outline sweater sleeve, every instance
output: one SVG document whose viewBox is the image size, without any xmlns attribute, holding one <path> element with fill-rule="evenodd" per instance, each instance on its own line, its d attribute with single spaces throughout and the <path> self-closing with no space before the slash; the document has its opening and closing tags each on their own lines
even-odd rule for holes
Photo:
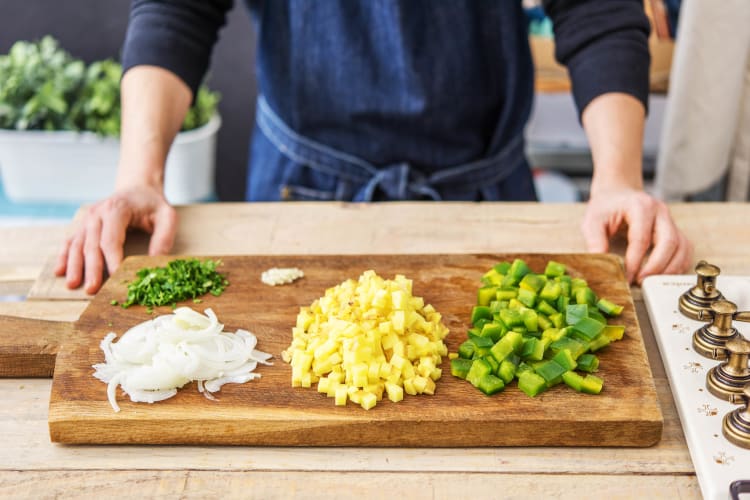
<svg viewBox="0 0 750 500">
<path fill-rule="evenodd" d="M 227 11 L 232 7 L 233 0 L 132 0 L 130 18 L 123 50 L 123 74 L 131 68 L 140 65 L 152 65 L 161 67 L 174 73 L 188 85 L 195 96 L 210 62 L 211 51 L 218 38 L 219 29 L 225 24 Z"/>
<path fill-rule="evenodd" d="M 555 37 L 555 55 L 557 60 L 568 67 L 573 89 L 573 96 L 580 115 L 589 103 L 599 95 L 610 92 L 622 92 L 637 97 L 648 110 L 649 74 L 650 57 L 648 43 L 650 25 L 643 8 L 642 0 L 544 0 L 544 7 L 546 12 L 553 22 Z"/>
</svg>

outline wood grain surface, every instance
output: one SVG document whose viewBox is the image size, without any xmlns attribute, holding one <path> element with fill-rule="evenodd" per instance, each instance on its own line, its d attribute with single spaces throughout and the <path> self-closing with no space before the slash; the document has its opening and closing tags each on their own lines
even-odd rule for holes
<svg viewBox="0 0 750 500">
<path fill-rule="evenodd" d="M 56 356 L 60 345 L 73 332 L 73 324 L 69 322 L 53 321 L 7 316 L 0 316 L 0 377 L 52 377 Z"/>
<path fill-rule="evenodd" d="M 142 307 L 126 309 L 110 306 L 110 300 L 125 298 L 125 281 L 131 279 L 138 268 L 166 263 L 170 258 L 129 257 L 77 321 L 74 340 L 61 347 L 54 376 L 49 411 L 50 436 L 53 441 L 67 443 L 238 444 L 310 446 L 511 446 L 544 445 L 573 446 L 649 446 L 660 440 L 663 422 L 632 299 L 617 257 L 606 255 L 522 255 L 537 272 L 550 257 L 567 264 L 572 275 L 584 276 L 597 293 L 627 306 L 618 322 L 627 325 L 626 338 L 602 351 L 600 372 L 606 387 L 600 396 L 586 396 L 559 385 L 533 400 L 513 386 L 489 399 L 468 384 L 449 375 L 446 359 L 435 396 L 412 396 L 397 404 L 384 401 L 368 412 L 350 403 L 346 408 L 336 408 L 331 400 L 311 389 L 291 388 L 291 368 L 279 359 L 280 352 L 288 346 L 298 310 L 323 294 L 326 289 L 371 268 L 389 279 L 399 272 L 414 280 L 414 292 L 441 312 L 451 333 L 445 342 L 453 352 L 464 338 L 481 275 L 493 264 L 519 255 L 497 255 L 243 256 L 225 256 L 223 269 L 231 284 L 220 298 L 206 297 L 200 308 L 212 307 L 229 331 L 241 327 L 253 331 L 259 338 L 258 348 L 276 355 L 274 366 L 258 368 L 263 378 L 242 385 L 224 385 L 217 403 L 204 399 L 190 383 L 172 399 L 151 405 L 130 403 L 118 390 L 121 413 L 114 413 L 106 400 L 106 385 L 93 378 L 91 365 L 104 359 L 98 344 L 109 330 L 120 334 L 138 322 L 151 318 Z M 266 287 L 258 278 L 267 267 L 301 266 L 306 277 L 287 287 Z"/>
</svg>

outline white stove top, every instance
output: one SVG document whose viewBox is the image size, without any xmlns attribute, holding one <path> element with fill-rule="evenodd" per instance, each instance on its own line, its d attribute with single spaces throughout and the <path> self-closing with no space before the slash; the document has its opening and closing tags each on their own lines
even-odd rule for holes
<svg viewBox="0 0 750 500">
<path fill-rule="evenodd" d="M 692 333 L 704 324 L 687 318 L 678 311 L 678 298 L 696 283 L 695 275 L 687 276 L 655 276 L 647 278 L 642 285 L 643 294 L 655 335 L 669 380 L 691 456 L 704 498 L 709 499 L 729 499 L 729 484 L 736 480 L 750 480 L 750 450 L 739 447 L 729 442 L 722 434 L 722 420 L 723 416 L 739 407 L 714 397 L 706 388 L 705 381 L 708 370 L 720 362 L 699 355 L 692 348 Z M 740 310 L 750 310 L 750 277 L 721 276 L 717 280 L 717 287 L 726 299 L 736 303 Z M 750 338 L 750 323 L 735 322 L 735 326 L 746 338 Z"/>
</svg>

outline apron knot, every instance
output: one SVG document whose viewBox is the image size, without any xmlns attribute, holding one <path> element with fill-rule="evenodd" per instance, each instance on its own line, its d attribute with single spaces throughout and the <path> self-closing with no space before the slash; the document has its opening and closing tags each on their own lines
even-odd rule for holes
<svg viewBox="0 0 750 500">
<path fill-rule="evenodd" d="M 441 200 L 441 196 L 436 189 L 429 184 L 428 177 L 421 172 L 413 168 L 407 163 L 399 163 L 380 168 L 362 188 L 355 197 L 355 201 L 372 201 L 376 199 L 377 191 L 382 191 L 386 199 L 399 201 L 421 199 L 426 197 L 436 201 Z"/>
</svg>

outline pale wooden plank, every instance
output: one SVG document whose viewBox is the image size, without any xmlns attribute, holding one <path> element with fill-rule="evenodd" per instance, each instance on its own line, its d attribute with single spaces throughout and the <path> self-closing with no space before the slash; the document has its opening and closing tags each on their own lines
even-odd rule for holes
<svg viewBox="0 0 750 500">
<path fill-rule="evenodd" d="M 33 301 L 5 302 L 0 302 L 0 315 L 14 316 L 32 319 L 75 322 L 89 303 L 85 301 L 53 301 L 35 300 Z"/>
<path fill-rule="evenodd" d="M 283 470 L 370 471 L 477 472 L 607 474 L 690 474 L 694 472 L 667 382 L 661 378 L 655 380 L 664 418 L 664 430 L 661 442 L 650 448 L 556 448 L 552 447 L 520 448 L 446 448 L 432 449 L 239 447 L 151 446 L 63 446 L 50 444 L 47 420 L 50 380 L 34 379 L 0 379 L 0 425 L 5 437 L 0 453 L 0 470 L 152 469 L 163 469 L 167 463 L 170 469 L 233 470 Z"/>
<path fill-rule="evenodd" d="M 578 227 L 584 204 L 546 205 L 534 203 L 503 204 L 493 203 L 418 203 L 412 202 L 367 204 L 313 203 L 228 203 L 193 205 L 177 207 L 180 223 L 172 254 L 215 255 L 269 254 L 354 254 L 539 252 L 541 248 L 548 252 L 569 253 L 586 251 Z M 54 256 L 58 249 L 57 244 L 49 246 L 45 267 L 29 293 L 29 298 L 64 299 L 87 299 L 85 292 L 67 290 L 63 279 L 53 276 Z M 126 255 L 144 254 L 147 248 L 145 235 L 133 232 L 129 237 Z"/>
<path fill-rule="evenodd" d="M 523 252 L 580 252 L 586 249 L 579 227 L 585 204 L 491 203 L 417 203 L 413 202 L 364 204 L 304 203 L 226 203 L 193 205 L 177 207 L 181 222 L 174 249 L 174 254 L 267 254 L 450 253 Z M 708 259 L 720 265 L 725 273 L 750 274 L 750 264 L 743 251 L 750 243 L 750 233 L 744 230 L 750 211 L 748 204 L 706 204 L 672 204 L 670 208 L 677 223 L 695 245 L 695 260 Z M 63 238 L 43 238 L 47 245 L 36 244 L 36 251 L 43 254 L 34 263 L 47 262 L 30 293 L 31 298 L 86 299 L 86 293 L 68 291 L 62 280 L 54 277 L 48 259 L 55 254 Z M 147 248 L 144 235 L 132 233 L 126 251 L 128 255 L 144 253 Z M 622 255 L 626 246 L 620 237 L 612 245 L 612 252 Z M 717 221 L 721 221 L 721 229 L 717 229 Z"/>
<path fill-rule="evenodd" d="M 430 473 L 400 472 L 388 473 L 358 472 L 342 473 L 320 472 L 122 471 L 72 471 L 22 472 L 0 472 L 0 496 L 11 498 L 29 498 L 42 499 L 64 497 L 88 498 L 131 497 L 135 494 L 147 498 L 201 498 L 244 499 L 251 498 L 274 499 L 302 498 L 309 499 L 348 498 L 423 498 L 452 500 L 458 498 L 487 498 L 501 496 L 505 498 L 569 498 L 573 499 L 600 498 L 684 498 L 700 498 L 700 492 L 695 476 L 640 475 L 635 477 L 619 475 L 508 474 L 498 473 Z"/>
</svg>

